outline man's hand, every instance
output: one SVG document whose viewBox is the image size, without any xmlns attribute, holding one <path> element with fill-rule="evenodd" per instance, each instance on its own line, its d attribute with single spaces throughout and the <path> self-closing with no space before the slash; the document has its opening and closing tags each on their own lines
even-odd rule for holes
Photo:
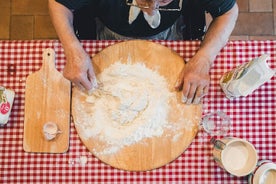
<svg viewBox="0 0 276 184">
<path fill-rule="evenodd" d="M 82 89 L 90 90 L 94 87 L 97 87 L 97 83 L 89 55 L 86 53 L 77 37 L 76 37 L 73 26 L 73 15 L 72 11 L 63 5 L 59 3 L 54 0 L 48 0 L 49 11 L 52 21 L 57 33 L 60 40 L 63 46 L 66 57 L 66 64 L 63 73 L 64 77 L 68 79 L 74 83 L 78 87 Z"/>
<path fill-rule="evenodd" d="M 197 104 L 201 102 L 203 97 L 208 93 L 210 81 L 209 71 L 210 69 L 210 64 L 208 60 L 206 58 L 195 55 L 183 68 L 179 76 L 175 86 L 176 90 L 180 90 L 182 89 L 183 96 L 182 97 L 182 102 L 188 104 Z"/>
<path fill-rule="evenodd" d="M 65 55 L 67 60 L 63 73 L 64 77 L 71 81 L 78 87 L 82 89 L 90 90 L 97 87 L 97 82 L 93 68 L 90 57 L 89 56 L 85 51 L 81 50 L 82 51 L 76 51 L 76 50 Z"/>
<path fill-rule="evenodd" d="M 193 103 L 199 103 L 203 96 L 207 94 L 209 87 L 210 80 L 209 71 L 211 67 L 212 63 L 217 55 L 227 42 L 235 25 L 237 19 L 238 13 L 238 8 L 237 3 L 227 12 L 213 19 L 199 48 L 197 52 L 194 56 L 186 65 L 181 72 L 177 82 L 175 86 L 178 91 L 182 89 L 183 95 L 183 102 L 188 104 Z"/>
</svg>

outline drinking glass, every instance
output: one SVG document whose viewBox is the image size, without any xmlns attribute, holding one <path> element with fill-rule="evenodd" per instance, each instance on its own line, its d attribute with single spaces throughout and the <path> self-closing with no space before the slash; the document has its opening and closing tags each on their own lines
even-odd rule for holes
<svg viewBox="0 0 276 184">
<path fill-rule="evenodd" d="M 217 112 L 212 112 L 203 116 L 202 120 L 201 125 L 205 131 L 206 132 L 212 136 L 216 136 L 225 135 L 230 132 L 231 126 L 231 121 L 230 117 L 226 115 L 223 111 L 215 111 Z"/>
</svg>

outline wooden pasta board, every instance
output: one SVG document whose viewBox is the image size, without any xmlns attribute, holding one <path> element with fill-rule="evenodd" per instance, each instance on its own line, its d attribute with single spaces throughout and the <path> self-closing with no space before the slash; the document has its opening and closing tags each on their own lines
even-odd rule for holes
<svg viewBox="0 0 276 184">
<path fill-rule="evenodd" d="M 67 151 L 69 147 L 70 106 L 71 90 L 71 82 L 64 78 L 62 74 L 55 69 L 55 53 L 53 49 L 45 49 L 43 53 L 43 62 L 40 70 L 29 75 L 26 80 L 25 95 L 25 106 L 24 129 L 24 134 L 23 147 L 26 152 L 51 153 L 63 153 Z M 43 125 L 48 122 L 55 122 L 61 132 L 55 139 L 49 141 L 44 138 Z"/>
<path fill-rule="evenodd" d="M 119 61 L 122 63 L 126 63 L 130 60 L 133 62 L 143 62 L 149 68 L 155 71 L 166 78 L 171 92 L 176 93 L 177 99 L 170 102 L 169 122 L 176 127 L 186 122 L 189 127 L 183 127 L 177 130 L 178 131 L 167 130 L 159 137 L 154 137 L 145 139 L 142 141 L 129 146 L 125 146 L 117 152 L 112 154 L 101 154 L 100 151 L 104 149 L 107 144 L 96 137 L 87 138 L 81 125 L 88 122 L 82 122 L 84 116 L 90 117 L 92 112 L 85 112 L 91 104 L 85 102 L 87 95 L 81 92 L 77 89 L 73 87 L 72 102 L 72 112 L 76 129 L 85 146 L 97 157 L 103 162 L 116 168 L 131 171 L 142 171 L 151 170 L 162 166 L 172 161 L 182 154 L 186 150 L 193 140 L 198 130 L 198 125 L 201 119 L 202 107 L 201 105 L 186 105 L 181 102 L 181 92 L 175 92 L 174 85 L 180 72 L 184 66 L 183 58 L 168 48 L 159 44 L 148 41 L 136 40 L 126 41 L 115 44 L 106 48 L 93 57 L 93 64 L 96 74 L 97 75 L 112 64 Z M 83 106 L 83 112 L 79 110 L 81 103 Z"/>
</svg>

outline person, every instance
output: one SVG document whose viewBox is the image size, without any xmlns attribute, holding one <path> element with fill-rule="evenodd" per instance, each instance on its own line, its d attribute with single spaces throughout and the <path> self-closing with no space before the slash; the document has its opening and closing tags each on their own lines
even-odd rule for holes
<svg viewBox="0 0 276 184">
<path fill-rule="evenodd" d="M 238 7 L 235 0 L 78 0 L 48 0 L 49 10 L 52 21 L 58 36 L 63 46 L 66 58 L 66 64 L 63 73 L 63 75 L 77 86 L 89 90 L 97 86 L 96 79 L 90 57 L 81 45 L 79 34 L 83 33 L 84 40 L 88 34 L 86 28 L 91 34 L 91 38 L 100 39 L 143 39 L 176 40 L 189 40 L 197 39 L 201 40 L 200 46 L 195 54 L 186 64 L 179 75 L 175 85 L 176 90 L 182 90 L 182 102 L 188 104 L 198 104 L 209 91 L 210 77 L 209 72 L 216 57 L 220 51 L 226 44 L 234 28 L 238 15 Z M 205 28 L 205 12 L 210 13 L 213 18 L 207 30 Z M 88 20 L 83 24 L 77 23 L 83 20 Z M 76 19 L 82 14 L 82 18 Z M 80 25 L 79 27 L 74 25 Z"/>
</svg>

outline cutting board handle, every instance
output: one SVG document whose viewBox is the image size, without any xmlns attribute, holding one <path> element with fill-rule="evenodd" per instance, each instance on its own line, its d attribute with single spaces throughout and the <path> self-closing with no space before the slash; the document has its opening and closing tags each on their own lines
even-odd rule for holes
<svg viewBox="0 0 276 184">
<path fill-rule="evenodd" d="M 47 67 L 50 69 L 52 69 L 56 70 L 55 63 L 55 51 L 53 49 L 49 48 L 48 48 L 44 50 L 43 53 L 43 61 L 42 66 L 40 70 L 44 70 L 46 66 Z"/>
</svg>

